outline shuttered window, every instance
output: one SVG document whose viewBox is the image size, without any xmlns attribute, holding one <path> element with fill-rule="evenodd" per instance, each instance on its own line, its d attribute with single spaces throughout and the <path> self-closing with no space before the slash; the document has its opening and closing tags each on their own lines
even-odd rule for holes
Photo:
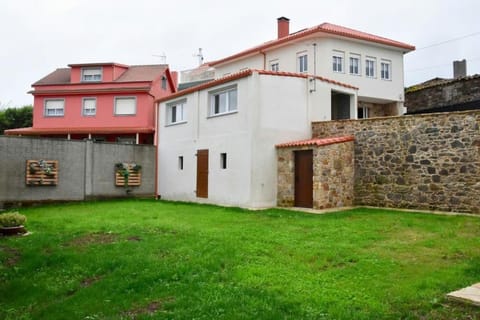
<svg viewBox="0 0 480 320">
<path fill-rule="evenodd" d="M 118 97 L 116 98 L 115 99 L 115 104 L 114 111 L 115 115 L 135 115 L 136 113 L 136 98 L 134 97 Z"/>
<path fill-rule="evenodd" d="M 44 115 L 47 117 L 55 117 L 64 116 L 64 105 L 65 103 L 64 99 L 48 99 L 50 100 L 45 100 L 45 106 Z"/>
</svg>

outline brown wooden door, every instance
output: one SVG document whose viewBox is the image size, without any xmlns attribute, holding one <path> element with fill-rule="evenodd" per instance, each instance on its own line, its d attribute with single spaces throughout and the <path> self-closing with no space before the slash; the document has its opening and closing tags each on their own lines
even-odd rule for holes
<svg viewBox="0 0 480 320">
<path fill-rule="evenodd" d="M 301 151 L 295 151 L 295 207 L 302 207 L 313 208 L 313 150 L 303 150 Z"/>
<path fill-rule="evenodd" d="M 197 197 L 208 198 L 208 149 L 204 150 L 197 150 L 197 178 L 196 193 Z"/>
</svg>

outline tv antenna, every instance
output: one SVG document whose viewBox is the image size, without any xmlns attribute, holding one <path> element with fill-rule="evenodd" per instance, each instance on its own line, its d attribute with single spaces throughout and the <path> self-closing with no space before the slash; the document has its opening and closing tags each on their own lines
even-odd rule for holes
<svg viewBox="0 0 480 320">
<path fill-rule="evenodd" d="M 193 56 L 198 58 L 198 60 L 199 66 L 203 64 L 204 58 L 202 51 L 202 48 L 199 48 L 198 51 L 199 52 L 193 55 Z"/>
<path fill-rule="evenodd" d="M 160 63 L 162 64 L 166 64 L 166 61 L 167 57 L 165 53 L 165 52 L 160 53 L 162 54 L 152 54 L 153 58 L 154 57 L 160 58 Z"/>
</svg>

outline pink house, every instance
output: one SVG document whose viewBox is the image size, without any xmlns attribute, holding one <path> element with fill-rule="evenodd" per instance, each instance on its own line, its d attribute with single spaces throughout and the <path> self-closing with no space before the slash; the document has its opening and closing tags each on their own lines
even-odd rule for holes
<svg viewBox="0 0 480 320">
<path fill-rule="evenodd" d="M 71 139 L 90 139 L 101 141 L 143 144 L 153 144 L 155 139 L 155 111 L 154 104 L 155 100 L 166 96 L 176 91 L 177 81 L 177 72 L 169 72 L 168 65 L 137 65 L 129 66 L 116 63 L 90 63 L 86 64 L 70 64 L 68 68 L 61 68 L 56 70 L 33 84 L 31 93 L 34 97 L 33 120 L 33 127 L 5 130 L 6 135 L 31 135 L 45 137 L 53 137 Z"/>
</svg>

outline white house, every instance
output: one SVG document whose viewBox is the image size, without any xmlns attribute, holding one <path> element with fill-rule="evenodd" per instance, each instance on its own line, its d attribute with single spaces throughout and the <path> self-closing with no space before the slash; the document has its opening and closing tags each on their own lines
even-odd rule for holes
<svg viewBox="0 0 480 320">
<path fill-rule="evenodd" d="M 330 109 L 324 108 L 323 101 L 329 101 L 332 92 L 344 95 L 349 98 L 346 106 L 352 113 L 355 108 L 357 99 L 357 89 L 349 85 L 321 78 L 316 78 L 317 84 L 313 85 L 312 77 L 302 74 L 249 69 L 175 94 L 159 100 L 158 127 L 158 195 L 163 199 L 204 202 L 254 208 L 276 206 L 277 178 L 275 145 L 282 142 L 307 138 L 311 136 L 311 122 L 330 118 Z"/>
<path fill-rule="evenodd" d="M 403 54 L 415 48 L 406 44 L 329 24 L 324 24 L 289 35 L 288 18 L 278 18 L 279 38 L 207 65 L 215 68 L 215 80 L 192 87 L 158 100 L 157 125 L 158 152 L 157 195 L 164 199 L 202 202 L 256 208 L 276 206 L 277 200 L 277 161 L 275 145 L 286 142 L 311 138 L 311 122 L 338 119 L 346 119 L 376 115 L 397 115 L 403 108 Z"/>
<path fill-rule="evenodd" d="M 279 71 L 296 72 L 317 75 L 352 85 L 358 88 L 358 114 L 333 114 L 333 119 L 348 118 L 398 115 L 406 112 L 403 106 L 404 98 L 404 76 L 403 55 L 415 49 L 414 46 L 393 40 L 332 24 L 326 23 L 296 32 L 290 34 L 289 27 L 289 19 L 282 17 L 278 19 L 278 38 L 219 60 L 208 63 L 215 68 L 216 76 L 221 77 L 249 68 Z"/>
</svg>

